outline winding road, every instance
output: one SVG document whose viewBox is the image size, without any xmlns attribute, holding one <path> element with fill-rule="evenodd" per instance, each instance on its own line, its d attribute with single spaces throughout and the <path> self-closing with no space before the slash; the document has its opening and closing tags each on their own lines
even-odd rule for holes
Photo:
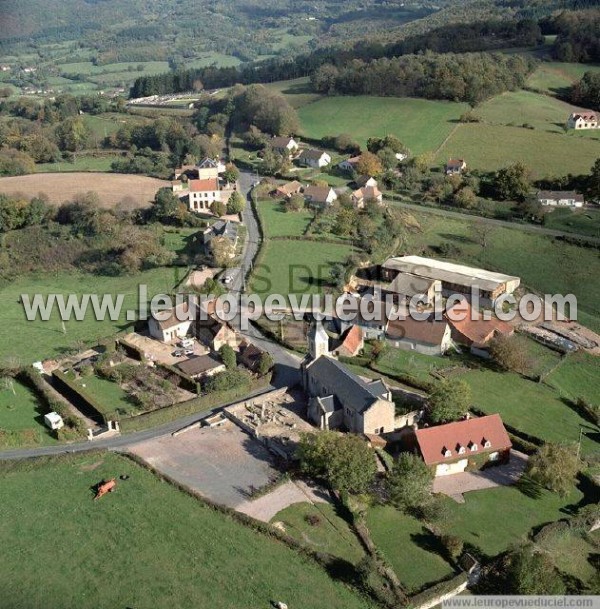
<svg viewBox="0 0 600 609">
<path fill-rule="evenodd" d="M 134 444 L 167 435 L 196 422 L 215 412 L 224 409 L 225 405 L 183 417 L 164 425 L 143 431 L 73 444 L 9 450 L 0 452 L 0 460 L 14 460 L 102 449 L 119 450 Z M 300 380 L 299 369 L 301 358 L 263 336 L 255 327 L 250 326 L 247 331 L 239 332 L 255 345 L 271 354 L 275 363 L 275 369 L 272 387 L 267 387 L 246 396 L 251 397 L 268 391 L 275 387 L 293 386 Z M 232 291 L 243 292 L 246 271 L 250 269 L 261 243 L 258 221 L 249 200 L 243 213 L 243 221 L 247 228 L 247 239 L 241 261 L 241 273 L 238 273 L 231 287 Z M 248 200 L 252 185 L 257 180 L 252 173 L 241 172 L 239 182 L 240 191 L 245 194 Z M 232 323 L 239 330 L 239 318 Z"/>
</svg>

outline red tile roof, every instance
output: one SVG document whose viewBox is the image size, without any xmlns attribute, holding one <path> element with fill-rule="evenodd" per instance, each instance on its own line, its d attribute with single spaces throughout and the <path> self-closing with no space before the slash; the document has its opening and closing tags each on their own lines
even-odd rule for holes
<svg viewBox="0 0 600 609">
<path fill-rule="evenodd" d="M 363 342 L 363 335 L 362 331 L 360 327 L 354 324 L 347 332 L 340 346 L 348 350 L 348 352 L 352 353 L 353 355 L 357 353 Z"/>
<path fill-rule="evenodd" d="M 219 183 L 218 178 L 208 178 L 206 179 L 199 179 L 189 180 L 189 190 L 196 192 L 219 191 Z"/>
<path fill-rule="evenodd" d="M 577 112 L 572 114 L 572 118 L 576 120 L 581 117 L 584 120 L 592 121 L 596 121 L 597 119 L 597 115 L 595 112 L 589 111 L 587 112 Z"/>
<path fill-rule="evenodd" d="M 422 456 L 427 465 L 433 465 L 452 461 L 472 455 L 505 450 L 511 448 L 512 444 L 499 414 L 494 414 L 488 416 L 480 417 L 417 430 L 414 434 Z M 465 449 L 464 453 L 458 452 L 461 447 Z"/>
<path fill-rule="evenodd" d="M 473 310 L 469 303 L 465 299 L 456 304 L 446 312 L 445 316 L 452 329 L 462 337 L 469 345 L 483 346 L 497 334 L 512 335 L 515 329 L 508 323 L 495 318 L 488 320 L 484 320 L 478 312 Z"/>
</svg>

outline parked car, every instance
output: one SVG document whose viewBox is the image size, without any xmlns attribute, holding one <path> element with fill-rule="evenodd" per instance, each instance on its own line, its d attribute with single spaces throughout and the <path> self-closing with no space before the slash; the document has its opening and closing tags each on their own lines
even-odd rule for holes
<svg viewBox="0 0 600 609">
<path fill-rule="evenodd" d="M 182 350 L 176 350 L 172 352 L 172 355 L 175 357 L 183 357 L 184 353 L 184 351 Z"/>
<path fill-rule="evenodd" d="M 183 351 L 183 353 L 185 356 L 189 356 L 194 355 L 194 350 L 189 348 Z"/>
<path fill-rule="evenodd" d="M 185 338 L 178 342 L 178 346 L 179 346 L 184 349 L 188 349 L 193 347 L 194 346 L 194 342 L 192 338 Z"/>
</svg>

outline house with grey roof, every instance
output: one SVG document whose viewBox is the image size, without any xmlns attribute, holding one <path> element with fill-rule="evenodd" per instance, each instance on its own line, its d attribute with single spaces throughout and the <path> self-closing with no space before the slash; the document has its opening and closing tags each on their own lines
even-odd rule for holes
<svg viewBox="0 0 600 609">
<path fill-rule="evenodd" d="M 380 434 L 395 431 L 395 408 L 390 390 L 382 380 L 366 381 L 351 372 L 342 364 L 331 356 L 329 350 L 329 337 L 320 322 L 315 322 L 309 332 L 309 354 L 302 364 L 302 379 L 304 389 L 308 396 L 308 418 L 321 429 L 337 429 L 360 434 Z"/>
<path fill-rule="evenodd" d="M 238 225 L 235 223 L 230 221 L 219 220 L 215 222 L 203 232 L 203 242 L 205 246 L 208 246 L 213 239 L 219 237 L 224 237 L 228 239 L 236 246 L 238 239 Z"/>
</svg>

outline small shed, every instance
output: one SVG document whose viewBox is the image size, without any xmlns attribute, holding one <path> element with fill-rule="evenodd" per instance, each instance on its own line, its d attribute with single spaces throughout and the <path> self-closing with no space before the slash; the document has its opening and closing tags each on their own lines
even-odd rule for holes
<svg viewBox="0 0 600 609">
<path fill-rule="evenodd" d="M 44 420 L 45 423 L 50 429 L 55 430 L 61 429 L 64 425 L 64 422 L 62 418 L 57 412 L 52 412 L 45 415 Z"/>
</svg>

